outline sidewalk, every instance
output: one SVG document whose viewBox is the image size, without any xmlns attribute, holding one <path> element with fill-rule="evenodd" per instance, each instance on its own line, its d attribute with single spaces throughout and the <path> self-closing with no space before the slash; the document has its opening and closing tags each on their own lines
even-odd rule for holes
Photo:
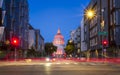
<svg viewBox="0 0 120 75">
<path fill-rule="evenodd" d="M 120 58 L 110 58 L 102 59 L 92 58 L 88 59 L 84 58 L 71 58 L 73 59 L 69 59 L 77 62 L 92 62 L 101 63 L 99 62 L 103 63 L 107 63 L 120 64 Z"/>
<path fill-rule="evenodd" d="M 28 60 L 16 61 L 3 61 L 1 62 L 0 60 L 0 66 L 8 66 L 17 65 L 15 66 L 20 65 L 18 66 L 22 65 L 20 66 L 25 65 L 40 65 L 46 63 L 46 61 L 44 61 L 36 60 L 38 61 L 34 60 L 26 59 Z"/>
</svg>

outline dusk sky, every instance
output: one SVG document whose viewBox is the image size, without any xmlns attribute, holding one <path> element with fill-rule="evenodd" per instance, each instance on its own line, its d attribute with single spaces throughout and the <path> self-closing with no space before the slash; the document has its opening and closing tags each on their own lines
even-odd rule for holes
<svg viewBox="0 0 120 75">
<path fill-rule="evenodd" d="M 80 24 L 81 20 L 83 16 L 83 11 L 86 6 L 87 6 L 90 1 L 91 0 L 28 0 L 29 2 L 29 7 L 30 13 L 29 11 L 30 19 L 30 23 L 34 28 L 39 29 L 40 29 L 42 37 L 43 36 L 45 40 L 45 42 L 52 42 L 56 33 L 57 33 L 58 28 L 60 28 L 62 35 L 64 36 L 65 42 L 70 38 L 70 31 L 76 29 Z"/>
</svg>

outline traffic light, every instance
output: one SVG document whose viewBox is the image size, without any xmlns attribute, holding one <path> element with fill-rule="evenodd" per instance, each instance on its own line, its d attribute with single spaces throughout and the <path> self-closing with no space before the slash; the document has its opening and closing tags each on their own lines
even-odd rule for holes
<svg viewBox="0 0 120 75">
<path fill-rule="evenodd" d="M 12 45 L 17 46 L 19 45 L 19 39 L 17 38 L 12 38 L 11 43 Z"/>
<path fill-rule="evenodd" d="M 108 41 L 107 40 L 103 40 L 102 43 L 103 46 L 107 46 L 108 45 Z"/>
</svg>

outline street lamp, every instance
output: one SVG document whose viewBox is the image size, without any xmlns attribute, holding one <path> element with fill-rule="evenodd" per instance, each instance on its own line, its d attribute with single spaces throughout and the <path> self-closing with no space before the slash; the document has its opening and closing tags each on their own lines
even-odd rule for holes
<svg viewBox="0 0 120 75">
<path fill-rule="evenodd" d="M 69 39 L 69 43 L 72 43 L 74 41 L 70 40 Z"/>
<path fill-rule="evenodd" d="M 95 16 L 95 11 L 91 9 L 87 10 L 86 10 L 85 14 L 87 18 L 91 19 L 92 18 Z"/>
</svg>

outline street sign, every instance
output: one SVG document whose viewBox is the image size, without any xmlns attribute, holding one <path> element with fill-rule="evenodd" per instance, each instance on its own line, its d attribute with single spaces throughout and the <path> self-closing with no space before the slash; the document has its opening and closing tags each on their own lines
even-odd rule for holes
<svg viewBox="0 0 120 75">
<path fill-rule="evenodd" d="M 101 31 L 103 32 L 98 32 L 98 35 L 107 35 L 109 33 L 105 31 Z"/>
</svg>

